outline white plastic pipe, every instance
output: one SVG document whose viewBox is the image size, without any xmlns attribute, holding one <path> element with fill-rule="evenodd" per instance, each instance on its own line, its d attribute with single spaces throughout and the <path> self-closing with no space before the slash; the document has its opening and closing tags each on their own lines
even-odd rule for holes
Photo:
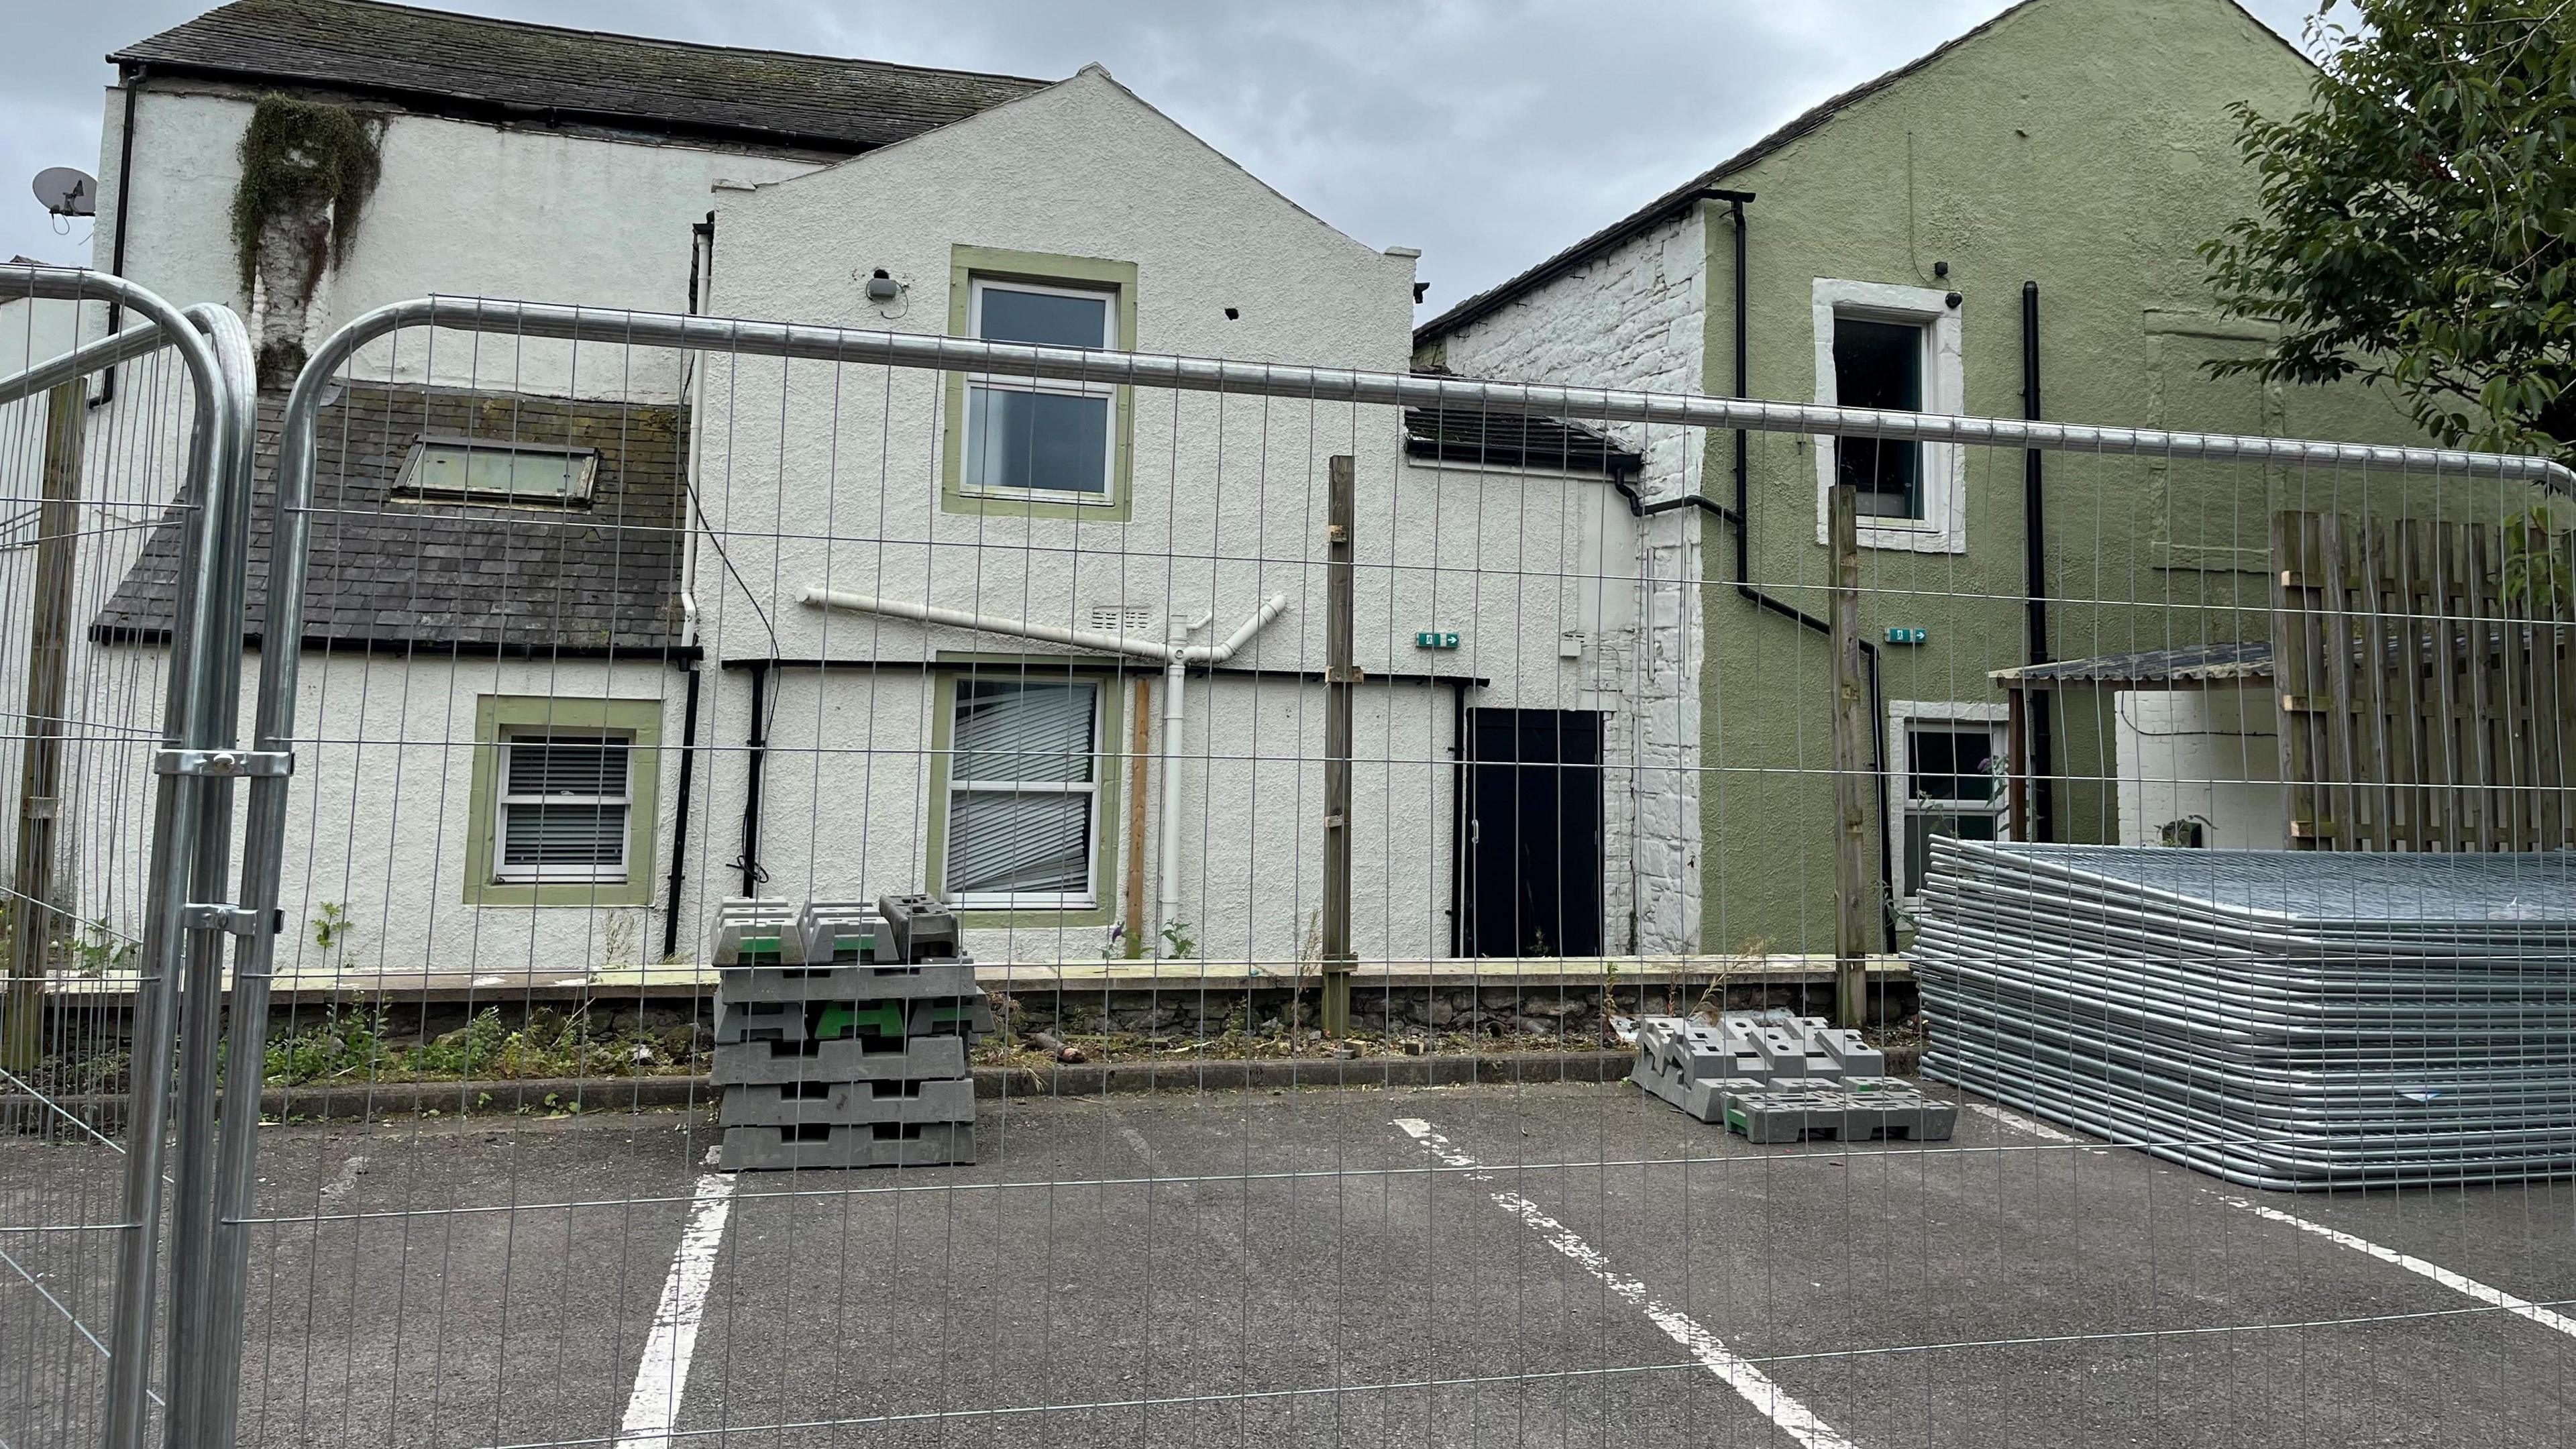
<svg viewBox="0 0 2576 1449">
<path fill-rule="evenodd" d="M 809 584 L 799 597 L 807 605 L 910 619 L 926 623 L 1039 640 L 1155 660 L 1165 665 L 1156 933 L 1177 921 L 1180 904 L 1180 827 L 1181 741 L 1186 722 L 1185 673 L 1192 664 L 1223 664 L 1288 607 L 1285 594 L 1274 594 L 1221 643 L 1191 647 L 1188 635 L 1208 622 L 1210 615 L 1188 624 L 1175 615 L 1162 642 L 829 589 Z M 1128 922 L 1129 930 L 1143 930 L 1143 923 Z"/>
</svg>

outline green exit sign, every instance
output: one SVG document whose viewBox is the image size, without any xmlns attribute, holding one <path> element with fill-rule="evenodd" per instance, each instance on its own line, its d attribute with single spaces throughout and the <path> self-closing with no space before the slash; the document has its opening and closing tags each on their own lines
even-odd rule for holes
<svg viewBox="0 0 2576 1449">
<path fill-rule="evenodd" d="M 1888 626 L 1885 631 L 1885 642 L 1892 645 L 1922 645 L 1928 641 L 1928 630 L 1922 627 L 1902 626 Z"/>
<path fill-rule="evenodd" d="M 1433 650 L 1455 650 L 1460 646 L 1460 633 L 1431 630 L 1417 632 L 1413 639 L 1418 648 Z"/>
</svg>

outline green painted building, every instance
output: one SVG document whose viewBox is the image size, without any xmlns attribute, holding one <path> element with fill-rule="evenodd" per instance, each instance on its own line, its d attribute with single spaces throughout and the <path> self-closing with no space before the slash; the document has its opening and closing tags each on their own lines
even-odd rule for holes
<svg viewBox="0 0 2576 1449">
<path fill-rule="evenodd" d="M 2232 102 L 2279 114 L 2302 107 L 2315 69 L 2302 53 L 2229 0 L 2027 0 L 1918 61 L 1829 100 L 1604 230 L 1419 328 L 1416 364 L 1471 376 L 1719 393 L 1754 397 L 2024 417 L 2026 365 L 2036 363 L 2041 416 L 2062 422 L 2421 443 L 2385 392 L 2278 388 L 2207 375 L 2204 364 L 2258 349 L 2263 334 L 2216 311 L 2196 248 L 2257 205 L 2255 178 L 2236 152 Z M 1879 796 L 1868 849 L 1890 881 L 1886 917 L 1900 924 L 1926 836 L 2005 830 L 2003 696 L 1990 672 L 2030 662 L 2034 645 L 2060 660 L 2268 638 L 2270 522 L 2275 509 L 2367 501 L 2375 515 L 2431 497 L 2494 517 L 2474 486 L 2285 467 L 2052 454 L 2042 461 L 2037 590 L 2047 596 L 2044 638 L 2034 641 L 2024 453 L 1749 433 L 1683 436 L 1610 429 L 1648 459 L 1640 490 L 1650 499 L 1692 492 L 1743 512 L 1742 521 L 1692 507 L 1661 514 L 1635 565 L 1646 594 L 1684 578 L 1676 608 L 1641 602 L 1639 617 L 1671 625 L 1643 647 L 1689 660 L 1675 698 L 1639 701 L 1637 768 L 1676 782 L 1702 833 L 1639 891 L 1640 909 L 1689 912 L 1706 951 L 1830 952 L 1833 942 L 1831 662 L 1824 635 L 1793 615 L 1825 615 L 1824 482 L 1850 468 L 1863 497 L 1863 620 L 1878 647 Z M 2132 817 L 2177 808 L 2123 779 L 2117 735 L 2122 695 L 2065 695 L 2049 725 L 2050 782 L 2024 830 L 2062 840 L 2138 841 L 2178 822 Z M 2268 725 L 2230 718 L 2260 815 Z M 2213 843 L 2280 844 L 2218 806 L 2182 817 L 2221 816 Z M 2161 716 L 2130 720 L 2131 743 L 2154 734 Z"/>
</svg>

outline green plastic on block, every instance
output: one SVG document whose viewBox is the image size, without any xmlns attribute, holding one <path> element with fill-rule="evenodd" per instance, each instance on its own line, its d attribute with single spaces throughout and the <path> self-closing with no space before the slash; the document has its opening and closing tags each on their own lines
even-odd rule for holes
<svg viewBox="0 0 2576 1449">
<path fill-rule="evenodd" d="M 899 1001 L 866 1006 L 836 1003 L 825 1006 L 818 1018 L 814 1034 L 819 1040 L 836 1040 L 865 1030 L 877 1035 L 900 1038 L 905 1035 L 905 1004 Z"/>
</svg>

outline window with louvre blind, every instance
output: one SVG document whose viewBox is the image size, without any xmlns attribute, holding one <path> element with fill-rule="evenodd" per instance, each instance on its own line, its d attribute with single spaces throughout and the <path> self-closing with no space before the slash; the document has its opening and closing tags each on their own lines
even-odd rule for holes
<svg viewBox="0 0 2576 1449">
<path fill-rule="evenodd" d="M 507 732 L 502 741 L 501 793 L 493 857 L 495 879 L 502 881 L 621 881 L 627 876 L 632 740 L 621 734 L 538 731 Z"/>
<path fill-rule="evenodd" d="M 955 681 L 951 721 L 943 889 L 950 899 L 967 907 L 1086 908 L 1098 903 L 1095 869 L 1099 798 L 1099 726 L 1101 686 L 1096 682 L 979 679 L 968 675 Z"/>
<path fill-rule="evenodd" d="M 649 906 L 655 897 L 659 777 L 665 768 L 660 744 L 667 701 L 652 697 L 493 694 L 476 699 L 474 760 L 462 895 L 466 904 L 511 907 Z"/>
</svg>

